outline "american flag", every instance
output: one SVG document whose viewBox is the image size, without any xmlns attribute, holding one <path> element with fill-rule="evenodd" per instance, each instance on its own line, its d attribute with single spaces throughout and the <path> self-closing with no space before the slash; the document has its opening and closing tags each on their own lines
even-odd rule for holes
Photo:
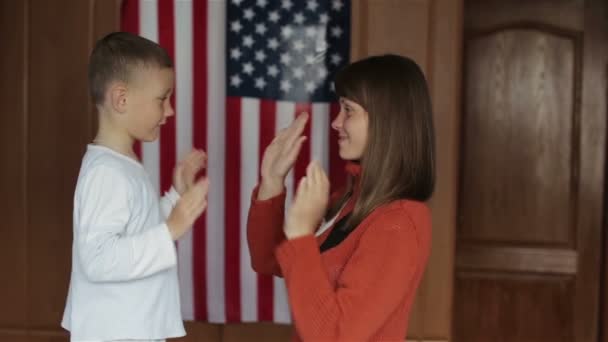
<svg viewBox="0 0 608 342">
<path fill-rule="evenodd" d="M 350 23 L 350 0 L 124 0 L 122 11 L 121 30 L 132 32 L 157 42 L 167 50 L 175 63 L 176 87 L 173 99 L 177 117 L 162 127 L 160 140 L 135 147 L 159 192 L 170 188 L 173 165 L 193 147 L 207 150 L 209 165 L 207 172 L 211 183 L 208 210 L 197 222 L 193 230 L 178 242 L 178 249 L 181 302 L 184 319 L 217 323 L 268 321 L 279 323 L 291 323 L 284 281 L 280 278 L 258 275 L 252 270 L 245 232 L 251 192 L 259 180 L 259 168 L 264 150 L 279 129 L 286 127 L 301 111 L 310 112 L 311 118 L 305 132 L 309 138 L 305 143 L 295 166 L 286 181 L 288 207 L 297 182 L 311 159 L 319 160 L 329 173 L 334 188 L 343 184 L 343 163 L 338 156 L 336 138 L 330 127 L 330 114 L 339 111 L 331 81 L 336 71 L 349 61 Z"/>
</svg>

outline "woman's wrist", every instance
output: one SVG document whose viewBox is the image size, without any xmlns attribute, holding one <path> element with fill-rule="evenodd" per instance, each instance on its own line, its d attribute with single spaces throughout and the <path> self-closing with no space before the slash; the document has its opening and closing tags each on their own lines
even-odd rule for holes
<svg viewBox="0 0 608 342">
<path fill-rule="evenodd" d="M 257 200 L 266 200 L 275 197 L 279 195 L 283 192 L 284 185 L 284 181 L 280 180 L 269 180 L 263 178 L 258 189 Z"/>
</svg>

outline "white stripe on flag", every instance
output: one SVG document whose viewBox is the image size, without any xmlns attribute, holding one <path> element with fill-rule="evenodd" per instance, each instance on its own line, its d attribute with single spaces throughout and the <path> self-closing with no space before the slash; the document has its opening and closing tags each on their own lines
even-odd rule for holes
<svg viewBox="0 0 608 342">
<path fill-rule="evenodd" d="M 141 36 L 158 43 L 158 5 L 156 0 L 140 0 L 139 6 L 140 10 L 140 15 L 139 19 L 140 25 L 139 31 Z M 158 193 L 160 193 L 160 150 L 159 139 L 148 143 L 142 143 L 142 162 L 150 177 L 151 181 Z"/>
<path fill-rule="evenodd" d="M 193 141 L 193 134 L 192 75 L 193 42 L 192 19 L 192 2 L 188 0 L 175 0 L 175 58 L 176 88 L 176 154 L 178 163 L 192 149 Z M 189 230 L 180 240 L 178 244 L 178 272 L 180 283 L 181 310 L 184 320 L 194 320 L 193 261 L 192 230 Z"/>
<path fill-rule="evenodd" d="M 225 193 L 224 184 L 225 172 L 224 168 L 225 162 L 225 103 L 225 28 L 226 2 L 210 0 L 208 4 L 207 33 L 208 48 L 207 83 L 208 94 L 207 149 L 209 164 L 208 175 L 210 183 L 210 188 L 208 196 L 207 222 L 207 286 L 208 320 L 213 323 L 226 323 L 225 300 L 225 256 L 224 245 L 225 224 L 224 213 Z"/>
<path fill-rule="evenodd" d="M 287 292 L 285 282 L 283 278 L 275 277 L 273 278 L 274 285 L 274 322 L 276 323 L 287 324 L 291 323 L 290 310 L 287 297 Z"/>
<path fill-rule="evenodd" d="M 290 323 L 290 312 L 284 279 L 278 277 L 274 277 L 274 301 L 273 305 L 274 315 L 274 321 L 278 323 Z M 295 104 L 292 102 L 278 101 L 276 111 L 276 130 L 277 132 L 282 129 L 289 126 L 295 118 Z M 287 176 L 285 184 L 287 192 L 285 207 L 286 209 L 290 207 L 294 189 L 294 173 L 292 169 Z"/>
<path fill-rule="evenodd" d="M 257 275 L 252 269 L 249 249 L 247 240 L 246 231 L 248 213 L 250 205 L 250 196 L 253 189 L 258 182 L 259 158 L 260 108 L 260 99 L 248 98 L 241 99 L 241 132 L 240 136 L 241 150 L 241 163 L 240 178 L 241 182 L 240 191 L 241 196 L 240 201 L 240 247 L 241 301 L 241 319 L 245 322 L 257 321 Z"/>
<path fill-rule="evenodd" d="M 328 103 L 313 103 L 312 108 L 312 115 L 313 117 L 311 129 L 311 161 L 315 160 L 319 162 L 328 175 L 329 170 L 329 152 L 328 148 L 329 144 L 328 137 L 329 139 L 329 113 L 330 111 Z"/>
<path fill-rule="evenodd" d="M 176 144 L 178 161 L 182 158 L 192 149 L 193 135 L 193 122 L 192 118 L 193 112 L 192 91 L 193 55 L 192 4 L 191 0 L 175 0 L 175 63 L 176 85 L 176 128 L 178 133 L 177 146 Z"/>
</svg>

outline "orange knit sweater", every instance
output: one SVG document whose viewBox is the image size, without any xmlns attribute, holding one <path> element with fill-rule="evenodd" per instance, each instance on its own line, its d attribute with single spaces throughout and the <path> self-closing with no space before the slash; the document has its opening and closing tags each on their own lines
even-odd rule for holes
<svg viewBox="0 0 608 342">
<path fill-rule="evenodd" d="M 257 200 L 257 187 L 253 193 L 248 219 L 247 234 L 253 269 L 259 273 L 283 276 L 286 281 L 290 306 L 297 334 L 295 341 L 405 341 L 410 308 L 429 256 L 431 231 L 430 212 L 424 203 L 406 200 L 395 201 L 376 209 L 338 245 L 320 254 L 319 247 L 327 237 L 332 227 L 316 238 L 312 235 L 286 240 L 283 231 L 285 193 L 264 201 Z M 352 211 L 357 192 L 355 188 L 355 194 L 340 213 L 338 219 Z M 350 164 L 350 172 L 359 172 Z"/>
</svg>

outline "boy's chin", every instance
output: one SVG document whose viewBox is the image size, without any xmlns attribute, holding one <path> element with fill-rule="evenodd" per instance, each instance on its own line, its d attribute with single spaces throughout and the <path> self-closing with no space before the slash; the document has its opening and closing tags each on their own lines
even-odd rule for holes
<svg viewBox="0 0 608 342">
<path fill-rule="evenodd" d="M 158 129 L 155 130 L 149 133 L 144 136 L 135 138 L 138 140 L 142 142 L 152 142 L 156 141 L 159 137 L 160 130 Z"/>
</svg>

